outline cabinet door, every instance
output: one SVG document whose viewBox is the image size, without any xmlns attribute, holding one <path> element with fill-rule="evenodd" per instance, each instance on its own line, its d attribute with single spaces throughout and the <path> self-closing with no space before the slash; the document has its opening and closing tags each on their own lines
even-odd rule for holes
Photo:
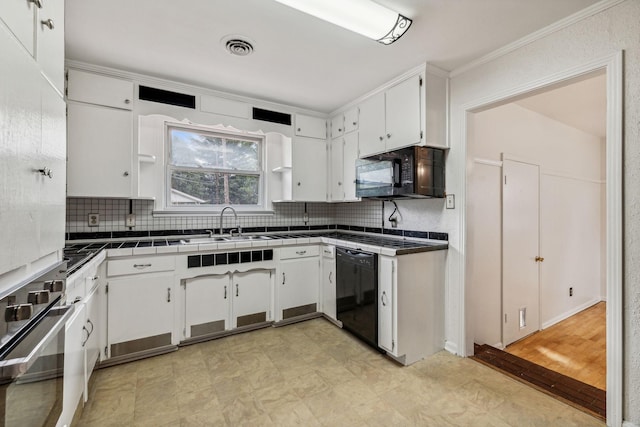
<svg viewBox="0 0 640 427">
<path fill-rule="evenodd" d="M 39 215 L 40 257 L 49 254 L 64 247 L 66 200 L 66 104 L 60 96 L 45 80 L 41 78 L 42 94 L 42 112 L 41 119 L 42 139 L 40 153 L 40 167 L 47 167 L 53 172 L 51 177 L 41 177 L 40 196 Z"/>
<path fill-rule="evenodd" d="M 232 277 L 233 287 L 233 327 L 240 327 L 271 320 L 271 270 L 254 270 L 249 272 L 239 273 L 234 273 Z"/>
<path fill-rule="evenodd" d="M 231 328 L 229 320 L 230 314 L 231 288 L 230 276 L 226 274 L 212 275 L 186 280 L 185 287 L 185 338 L 190 338 L 227 330 Z"/>
<path fill-rule="evenodd" d="M 0 215 L 3 243 L 0 247 L 0 276 L 4 273 L 33 261 L 39 257 L 39 228 L 38 224 L 40 204 L 40 186 L 46 178 L 35 171 L 42 167 L 39 156 L 41 145 L 41 96 L 40 73 L 32 58 L 7 32 L 4 27 L 0 25 L 0 51 L 2 55 L 0 62 L 0 81 L 2 85 L 0 92 L 0 170 L 2 174 L 2 183 L 0 187 Z M 13 0 L 4 3 L 13 4 Z"/>
<path fill-rule="evenodd" d="M 174 322 L 174 275 L 167 275 L 155 274 L 153 275 L 138 275 L 134 277 L 126 277 L 110 280 L 108 284 L 107 302 L 108 322 L 107 343 L 109 347 L 110 356 L 115 357 L 135 352 L 171 345 Z"/>
<path fill-rule="evenodd" d="M 87 402 L 89 395 L 89 381 L 99 357 L 99 347 L 100 343 L 99 336 L 99 329 L 100 325 L 99 318 L 99 292 L 97 286 L 89 294 L 85 300 L 86 312 L 86 319 L 85 326 L 88 332 L 88 337 L 85 346 L 86 358 L 85 356 L 84 381 L 84 402 Z"/>
<path fill-rule="evenodd" d="M 43 6 L 38 12 L 38 16 L 36 21 L 37 35 L 37 46 L 36 55 L 38 63 L 40 64 L 44 73 L 57 89 L 63 94 L 64 90 L 64 0 L 46 0 L 42 2 Z"/>
<path fill-rule="evenodd" d="M 366 157 L 373 154 L 385 151 L 385 97 L 384 93 L 379 93 L 365 100 L 359 107 L 359 151 L 360 149 L 359 157 Z"/>
<path fill-rule="evenodd" d="M 330 189 L 332 201 L 339 201 L 344 200 L 345 196 L 344 192 L 343 179 L 344 168 L 343 155 L 344 145 L 345 138 L 340 137 L 331 141 L 331 177 L 330 181 L 331 185 Z"/>
<path fill-rule="evenodd" d="M 326 121 L 321 118 L 297 114 L 295 116 L 295 135 L 304 137 L 320 139 L 326 139 Z"/>
<path fill-rule="evenodd" d="M 83 395 L 84 389 L 85 351 L 84 343 L 88 336 L 88 332 L 85 326 L 86 309 L 83 303 L 77 303 L 74 307 L 75 312 L 66 325 L 65 331 L 63 393 L 63 406 L 61 415 L 59 425 L 70 425 L 79 402 Z"/>
<path fill-rule="evenodd" d="M 301 259 L 286 261 L 281 261 L 281 267 L 278 287 L 279 319 L 285 319 L 310 312 L 317 311 L 318 296 L 319 290 L 319 261 L 317 257 L 310 257 Z"/>
<path fill-rule="evenodd" d="M 419 76 L 414 76 L 390 88 L 386 93 L 386 150 L 388 151 L 405 146 L 421 143 L 421 138 L 420 134 L 421 128 L 420 87 Z"/>
<path fill-rule="evenodd" d="M 133 97 L 134 86 L 132 82 L 116 78 L 108 77 L 78 70 L 69 69 L 68 73 L 68 90 L 67 99 L 87 103 L 123 109 L 131 110 Z"/>
<path fill-rule="evenodd" d="M 0 17 L 22 45 L 24 46 L 30 55 L 34 55 L 34 33 L 35 11 L 36 7 L 34 3 L 26 0 L 4 0 L 0 13 Z"/>
<path fill-rule="evenodd" d="M 355 163 L 358 156 L 358 133 L 356 132 L 345 135 L 344 139 L 343 154 L 343 176 L 342 183 L 344 194 L 344 200 L 360 200 L 356 195 L 356 176 Z"/>
<path fill-rule="evenodd" d="M 378 345 L 383 349 L 395 355 L 396 347 L 396 335 L 395 331 L 396 325 L 394 308 L 396 283 L 395 282 L 395 259 L 381 256 L 379 260 L 378 306 Z"/>
<path fill-rule="evenodd" d="M 305 138 L 297 137 L 293 143 L 292 154 L 293 158 L 292 165 L 292 194 L 293 200 L 300 201 L 326 201 L 327 197 L 326 179 L 327 159 L 327 147 L 324 140 Z"/>
<path fill-rule="evenodd" d="M 331 138 L 334 139 L 338 137 L 343 135 L 345 131 L 345 118 L 343 114 L 339 114 L 331 119 Z"/>
<path fill-rule="evenodd" d="M 358 108 L 354 107 L 344 113 L 344 123 L 345 133 L 349 133 L 354 131 L 358 129 L 359 115 Z"/>
<path fill-rule="evenodd" d="M 132 197 L 131 167 L 132 161 L 133 117 L 130 111 L 116 109 L 86 104 L 68 103 L 68 137 L 67 196 L 96 197 Z"/>
<path fill-rule="evenodd" d="M 336 312 L 336 293 L 335 272 L 336 270 L 335 257 L 323 257 L 322 266 L 322 310 L 324 314 L 337 321 Z M 326 249 L 330 251 L 332 249 Z"/>
</svg>

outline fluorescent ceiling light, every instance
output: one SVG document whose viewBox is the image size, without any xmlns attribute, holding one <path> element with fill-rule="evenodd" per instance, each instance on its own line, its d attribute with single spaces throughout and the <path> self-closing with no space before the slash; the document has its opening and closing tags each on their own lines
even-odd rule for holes
<svg viewBox="0 0 640 427">
<path fill-rule="evenodd" d="M 370 0 L 275 0 L 281 3 L 334 24 L 363 35 L 384 44 L 391 44 L 403 35 L 411 24 L 412 20 Z"/>
</svg>

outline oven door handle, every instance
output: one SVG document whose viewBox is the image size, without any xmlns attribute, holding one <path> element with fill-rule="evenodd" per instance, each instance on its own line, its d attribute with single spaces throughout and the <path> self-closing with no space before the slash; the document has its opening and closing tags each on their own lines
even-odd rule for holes
<svg viewBox="0 0 640 427">
<path fill-rule="evenodd" d="M 36 343 L 26 356 L 11 359 L 7 359 L 0 361 L 0 378 L 16 378 L 28 371 L 42 353 L 58 334 L 66 325 L 67 320 L 73 315 L 75 306 L 71 305 L 56 308 L 51 309 L 50 313 L 57 311 L 64 312 L 61 316 L 38 343 Z"/>
</svg>

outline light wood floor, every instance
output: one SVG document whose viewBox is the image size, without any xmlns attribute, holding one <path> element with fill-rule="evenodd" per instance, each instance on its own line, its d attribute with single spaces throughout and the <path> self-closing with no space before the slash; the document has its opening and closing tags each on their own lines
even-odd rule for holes
<svg viewBox="0 0 640 427">
<path fill-rule="evenodd" d="M 606 391 L 606 302 L 601 302 L 567 319 L 544 330 L 535 333 L 519 341 L 508 346 L 504 351 Z"/>
</svg>

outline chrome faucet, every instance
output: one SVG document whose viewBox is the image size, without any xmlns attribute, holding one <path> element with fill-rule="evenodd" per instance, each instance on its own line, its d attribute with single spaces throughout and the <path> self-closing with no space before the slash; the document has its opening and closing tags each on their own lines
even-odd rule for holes
<svg viewBox="0 0 640 427">
<path fill-rule="evenodd" d="M 220 223 L 219 232 L 221 236 L 223 233 L 223 215 L 226 210 L 229 209 L 233 212 L 235 220 L 236 220 L 236 226 L 239 235 L 242 235 L 242 230 L 238 222 L 238 217 L 236 212 L 234 208 L 230 206 L 225 206 L 222 210 L 220 214 Z"/>
</svg>

